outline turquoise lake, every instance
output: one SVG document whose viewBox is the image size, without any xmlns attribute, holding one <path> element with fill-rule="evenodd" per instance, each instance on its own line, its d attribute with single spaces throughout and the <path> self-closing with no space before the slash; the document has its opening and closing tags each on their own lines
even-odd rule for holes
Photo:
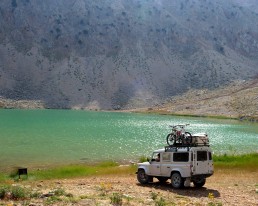
<svg viewBox="0 0 258 206">
<path fill-rule="evenodd" d="M 153 115 L 129 113 L 107 112 L 76 111 L 72 110 L 0 110 L 0 170 L 4 170 L 10 168 L 19 166 L 30 167 L 46 167 L 54 165 L 58 165 L 78 163 L 88 163 L 111 160 L 127 163 L 130 161 L 137 161 L 140 156 L 149 156 L 154 149 L 163 148 L 166 144 L 166 137 L 170 130 L 169 125 L 190 123 L 186 130 L 192 133 L 206 132 L 210 139 L 211 146 L 215 154 L 236 154 L 258 152 L 258 123 L 242 122 L 235 120 L 227 120 L 204 118 L 199 118 L 181 117 L 165 115 Z"/>
</svg>

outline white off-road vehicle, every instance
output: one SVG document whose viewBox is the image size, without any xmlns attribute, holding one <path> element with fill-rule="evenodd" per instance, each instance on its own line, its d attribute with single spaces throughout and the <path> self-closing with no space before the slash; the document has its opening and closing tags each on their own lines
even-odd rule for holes
<svg viewBox="0 0 258 206">
<path fill-rule="evenodd" d="M 192 181 L 195 187 L 201 187 L 206 183 L 206 178 L 212 175 L 214 171 L 211 148 L 209 146 L 208 138 L 206 134 L 197 134 L 192 136 L 191 144 L 183 145 L 174 145 L 167 146 L 163 149 L 155 150 L 152 155 L 152 158 L 148 162 L 138 163 L 137 179 L 140 183 L 145 184 L 151 182 L 153 182 L 153 178 L 157 178 L 161 182 L 165 182 L 169 179 L 171 179 L 171 183 L 174 188 L 189 187 Z"/>
</svg>

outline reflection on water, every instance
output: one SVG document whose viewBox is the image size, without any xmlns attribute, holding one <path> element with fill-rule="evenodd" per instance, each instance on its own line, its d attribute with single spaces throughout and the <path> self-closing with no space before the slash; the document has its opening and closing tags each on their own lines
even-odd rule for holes
<svg viewBox="0 0 258 206">
<path fill-rule="evenodd" d="M 209 136 L 211 145 L 215 154 L 234 153 L 242 153 L 257 152 L 258 140 L 258 124 L 252 123 L 245 123 L 233 120 L 226 120 L 203 118 L 192 118 L 156 115 L 131 114 L 127 113 L 96 112 L 82 111 L 57 110 L 0 110 L 0 167 L 25 166 L 42 166 L 56 164 L 85 163 L 108 160 L 123 161 L 137 161 L 140 156 L 147 156 L 155 149 L 160 148 L 166 145 L 166 136 L 170 131 L 169 125 L 190 123 L 186 130 L 192 133 L 206 132 Z"/>
</svg>

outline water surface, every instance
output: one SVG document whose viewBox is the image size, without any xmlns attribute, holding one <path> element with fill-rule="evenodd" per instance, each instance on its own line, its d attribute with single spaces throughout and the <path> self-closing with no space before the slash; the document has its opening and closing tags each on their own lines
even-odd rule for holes
<svg viewBox="0 0 258 206">
<path fill-rule="evenodd" d="M 86 163 L 109 160 L 129 162 L 127 161 L 137 161 L 140 156 L 147 156 L 151 153 L 153 149 L 161 148 L 166 145 L 166 136 L 170 131 L 169 125 L 190 123 L 187 128 L 190 133 L 205 132 L 209 135 L 211 146 L 215 154 L 234 153 L 238 154 L 243 153 L 257 152 L 258 148 L 258 124 L 233 120 L 227 120 L 203 118 L 178 117 L 174 116 L 138 114 L 110 112 L 75 111 L 71 110 L 0 110 L 0 169 L 4 169 L 17 166 L 36 167 L 41 167 L 60 164 L 81 163 Z"/>
</svg>

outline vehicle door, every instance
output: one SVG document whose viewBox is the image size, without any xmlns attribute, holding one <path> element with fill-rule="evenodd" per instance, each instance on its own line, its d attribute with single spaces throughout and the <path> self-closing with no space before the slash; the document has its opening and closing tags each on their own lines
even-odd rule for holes
<svg viewBox="0 0 258 206">
<path fill-rule="evenodd" d="M 191 172 L 191 162 L 189 161 L 190 159 L 190 153 L 188 152 L 174 152 L 173 155 L 173 166 L 175 170 L 179 171 L 182 177 L 189 177 Z"/>
<path fill-rule="evenodd" d="M 169 152 L 164 152 L 163 154 L 162 152 L 161 158 L 162 162 L 161 160 L 161 174 L 162 176 L 166 176 L 169 177 L 171 173 L 172 168 L 171 161 L 171 153 Z"/>
<path fill-rule="evenodd" d="M 193 173 L 194 175 L 201 174 L 207 174 L 209 172 L 210 168 L 208 158 L 208 152 L 205 150 L 196 150 L 194 151 L 193 152 Z"/>
<path fill-rule="evenodd" d="M 161 162 L 160 153 L 153 153 L 152 159 L 150 163 L 150 175 L 155 176 L 160 176 L 161 172 Z"/>
</svg>

